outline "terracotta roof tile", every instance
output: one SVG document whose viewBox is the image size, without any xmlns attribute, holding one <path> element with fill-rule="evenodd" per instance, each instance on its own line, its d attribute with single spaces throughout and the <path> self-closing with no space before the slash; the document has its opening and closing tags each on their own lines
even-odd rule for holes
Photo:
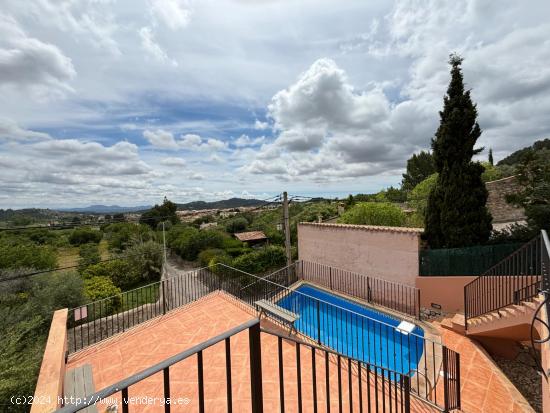
<svg viewBox="0 0 550 413">
<path fill-rule="evenodd" d="M 303 222 L 301 222 L 300 225 L 316 226 L 325 227 L 333 227 L 353 229 L 364 230 L 376 231 L 389 232 L 394 232 L 407 233 L 420 234 L 424 231 L 422 228 L 400 227 L 379 226 L 371 225 L 355 225 L 351 224 L 329 223 Z"/>
<path fill-rule="evenodd" d="M 239 240 L 243 242 L 255 240 L 260 240 L 267 239 L 267 238 L 263 231 L 252 231 L 248 232 L 236 233 L 233 235 Z"/>
</svg>

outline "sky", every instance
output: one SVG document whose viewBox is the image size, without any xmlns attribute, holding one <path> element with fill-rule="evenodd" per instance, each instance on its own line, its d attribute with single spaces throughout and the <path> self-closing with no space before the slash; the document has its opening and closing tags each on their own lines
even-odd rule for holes
<svg viewBox="0 0 550 413">
<path fill-rule="evenodd" d="M 482 133 L 478 146 L 492 149 L 496 160 L 541 138 L 550 138 L 550 3 L 542 0 L 523 2 L 504 0 L 315 1 L 303 0 L 2 0 L 0 15 L 0 208 L 87 206 L 91 204 L 148 205 L 161 202 L 164 196 L 177 202 L 245 197 L 266 198 L 285 190 L 295 194 L 335 196 L 350 193 L 371 193 L 399 183 L 408 157 L 428 148 L 437 126 L 449 75 L 448 57 L 453 51 L 462 55 L 465 81 L 477 105 Z"/>
</svg>

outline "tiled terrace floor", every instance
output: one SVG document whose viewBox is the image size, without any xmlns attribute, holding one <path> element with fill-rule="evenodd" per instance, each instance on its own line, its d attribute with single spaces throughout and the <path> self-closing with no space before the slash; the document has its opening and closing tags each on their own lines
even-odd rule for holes
<svg viewBox="0 0 550 413">
<path fill-rule="evenodd" d="M 95 387 L 97 391 L 251 319 L 253 315 L 222 293 L 214 293 L 196 302 L 71 356 L 67 368 L 72 368 L 88 363 L 92 365 Z M 516 400 L 514 392 L 507 388 L 488 361 L 478 354 L 479 350 L 464 337 L 443 329 L 443 337 L 449 347 L 461 352 L 463 392 L 462 397 L 465 412 L 521 412 L 521 398 Z M 205 406 L 207 412 L 226 412 L 226 389 L 225 348 L 222 342 L 204 351 Z M 250 412 L 249 356 L 248 335 L 246 331 L 231 338 L 233 412 Z M 170 368 L 171 397 L 189 398 L 189 403 L 172 407 L 173 412 L 198 412 L 197 367 L 196 357 L 192 357 Z M 262 332 L 262 359 L 264 402 L 264 412 L 279 412 L 279 390 L 277 337 Z M 290 412 L 298 411 L 297 402 L 296 348 L 294 342 L 283 340 L 283 351 L 285 386 L 285 411 Z M 310 349 L 301 345 L 301 358 L 303 409 L 304 413 L 313 411 L 312 355 Z M 163 379 L 160 373 L 129 388 L 129 397 L 163 397 Z M 316 356 L 318 412 L 325 412 L 325 363 L 324 352 L 317 351 Z M 329 361 L 331 411 L 338 411 L 338 393 L 336 359 L 331 357 Z M 159 402 L 140 404 L 135 403 L 130 406 L 130 412 L 161 412 L 165 409 Z M 349 411 L 348 375 L 345 365 L 342 369 L 342 390 L 343 412 Z M 352 369 L 352 388 L 354 411 L 359 409 L 357 373 Z M 411 397 L 413 412 L 434 412 L 437 410 Z M 366 412 L 367 390 L 363 379 L 363 404 Z M 371 405 L 374 412 L 374 396 Z"/>
<path fill-rule="evenodd" d="M 486 353 L 476 344 L 468 338 L 448 329 L 441 328 L 443 342 L 447 347 L 460 353 L 461 385 L 462 411 L 469 413 L 501 413 L 534 412 L 523 396 L 510 382 Z"/>
</svg>

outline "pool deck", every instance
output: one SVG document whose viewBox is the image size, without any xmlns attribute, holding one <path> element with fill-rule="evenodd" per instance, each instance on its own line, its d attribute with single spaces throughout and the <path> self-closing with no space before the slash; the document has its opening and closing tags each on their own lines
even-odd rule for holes
<svg viewBox="0 0 550 413">
<path fill-rule="evenodd" d="M 67 369 L 90 363 L 92 367 L 93 377 L 96 390 L 101 389 L 251 319 L 255 318 L 254 311 L 223 292 L 215 292 L 197 301 L 74 354 L 68 360 Z M 441 329 L 443 341 L 451 348 L 461 352 L 462 367 L 461 371 L 463 412 L 532 412 L 524 406 L 520 393 L 510 389 L 499 374 L 498 368 L 487 361 L 469 339 L 452 332 Z M 251 412 L 248 333 L 244 331 L 231 338 L 231 352 L 233 412 Z M 207 412 L 226 412 L 225 352 L 222 342 L 204 351 L 205 405 Z M 170 369 L 171 396 L 186 399 L 188 404 L 172 405 L 172 412 L 190 412 L 198 411 L 196 356 L 179 363 Z M 264 407 L 265 412 L 279 412 L 279 387 L 277 345 L 277 337 L 265 333 L 261 335 Z M 293 341 L 283 340 L 285 411 L 290 412 L 298 411 L 298 391 L 296 371 L 296 345 Z M 303 412 L 313 412 L 313 402 L 312 351 L 304 346 L 300 346 Z M 160 398 L 163 393 L 163 374 L 157 374 L 129 388 L 129 397 L 147 396 Z M 316 382 L 319 412 L 325 412 L 325 365 L 324 352 L 316 351 Z M 331 358 L 329 366 L 331 411 L 338 411 L 338 399 L 337 372 L 335 360 Z M 130 412 L 161 412 L 165 409 L 159 403 L 131 404 Z M 348 376 L 344 367 L 342 371 L 342 391 L 343 411 L 349 411 Z M 435 408 L 413 397 L 411 403 L 413 412 L 437 412 Z M 357 375 L 352 373 L 353 411 L 359 411 Z M 262 327 L 279 328 L 268 321 L 262 320 Z M 366 387 L 363 381 L 363 400 L 366 400 Z M 108 405 L 102 405 L 98 412 L 103 413 Z"/>
</svg>

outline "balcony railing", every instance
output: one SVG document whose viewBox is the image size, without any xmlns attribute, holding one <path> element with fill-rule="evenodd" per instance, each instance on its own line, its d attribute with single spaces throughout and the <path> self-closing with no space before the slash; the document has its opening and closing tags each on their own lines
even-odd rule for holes
<svg viewBox="0 0 550 413">
<path fill-rule="evenodd" d="M 216 291 L 223 291 L 234 297 L 248 309 L 254 309 L 256 300 L 266 300 L 301 315 L 297 323 L 298 330 L 306 340 L 364 364 L 390 370 L 401 376 L 410 376 L 410 390 L 416 396 L 444 410 L 460 406 L 460 376 L 451 372 L 459 371 L 459 358 L 457 353 L 415 331 L 405 334 L 396 329 L 396 323 L 389 322 L 396 317 L 388 314 L 381 318 L 374 318 L 303 293 L 289 286 L 300 280 L 334 290 L 352 297 L 362 298 L 369 302 L 395 309 L 404 309 L 405 314 L 418 314 L 418 292 L 414 288 L 371 278 L 324 266 L 299 262 L 262 277 L 247 273 L 222 264 L 209 268 L 203 268 L 168 278 L 157 283 L 104 300 L 88 304 L 83 308 L 69 310 L 69 351 L 73 352 L 104 339 L 145 321 L 192 302 Z M 111 312 L 115 306 L 128 301 L 137 302 L 144 297 L 151 297 L 152 291 L 158 291 L 158 300 L 118 313 Z M 443 392 L 437 392 L 437 385 L 443 381 Z M 75 317 L 84 313 L 88 313 L 86 318 Z"/>
<path fill-rule="evenodd" d="M 260 413 L 264 411 L 264 403 L 262 353 L 262 334 L 277 338 L 277 356 L 280 412 L 286 409 L 302 411 L 305 399 L 313 403 L 314 412 L 324 403 L 328 412 L 331 408 L 331 397 L 341 410 L 346 403 L 351 412 L 356 405 L 361 412 L 366 405 L 369 411 L 374 405 L 377 413 L 398 412 L 410 413 L 411 407 L 410 377 L 388 369 L 381 368 L 359 360 L 345 357 L 331 350 L 261 329 L 259 320 L 254 319 L 163 361 L 149 368 L 122 380 L 57 411 L 57 413 L 75 413 L 114 395 L 119 395 L 123 413 L 129 413 L 133 410 L 129 395 L 129 388 L 157 374 L 163 373 L 163 400 L 177 399 L 179 391 L 172 389 L 172 380 L 177 378 L 170 370 L 179 363 L 196 356 L 197 374 L 198 411 L 206 412 L 205 378 L 208 374 L 209 365 L 205 365 L 203 355 L 211 347 L 218 343 L 224 342 L 225 352 L 225 396 L 227 412 L 232 412 L 234 408 L 231 351 L 232 337 L 248 330 L 249 354 L 251 412 Z M 295 365 L 291 368 L 297 373 L 297 406 L 289 406 L 295 400 L 287 400 L 285 393 L 285 369 L 289 369 L 289 360 L 283 358 L 283 341 L 291 342 L 295 347 L 296 351 L 291 361 Z M 311 359 L 309 370 L 305 372 L 302 347 Z M 337 383 L 331 383 L 331 372 L 337 371 Z M 164 411 L 171 412 L 171 404 L 165 404 Z M 319 383 L 323 383 L 325 387 L 324 392 L 317 388 Z M 305 380 L 311 382 L 311 386 L 305 386 Z M 347 384 L 347 393 L 342 389 Z M 324 364 L 323 369 L 317 367 Z M 347 400 L 343 399 L 347 394 Z"/>
<path fill-rule="evenodd" d="M 466 328 L 468 327 L 468 320 L 490 313 L 495 312 L 512 305 L 517 305 L 525 301 L 529 301 L 538 296 L 541 286 L 541 277 L 545 263 L 544 258 L 548 253 L 543 238 L 548 236 L 543 229 L 540 234 L 471 282 L 464 287 L 465 314 Z"/>
</svg>

